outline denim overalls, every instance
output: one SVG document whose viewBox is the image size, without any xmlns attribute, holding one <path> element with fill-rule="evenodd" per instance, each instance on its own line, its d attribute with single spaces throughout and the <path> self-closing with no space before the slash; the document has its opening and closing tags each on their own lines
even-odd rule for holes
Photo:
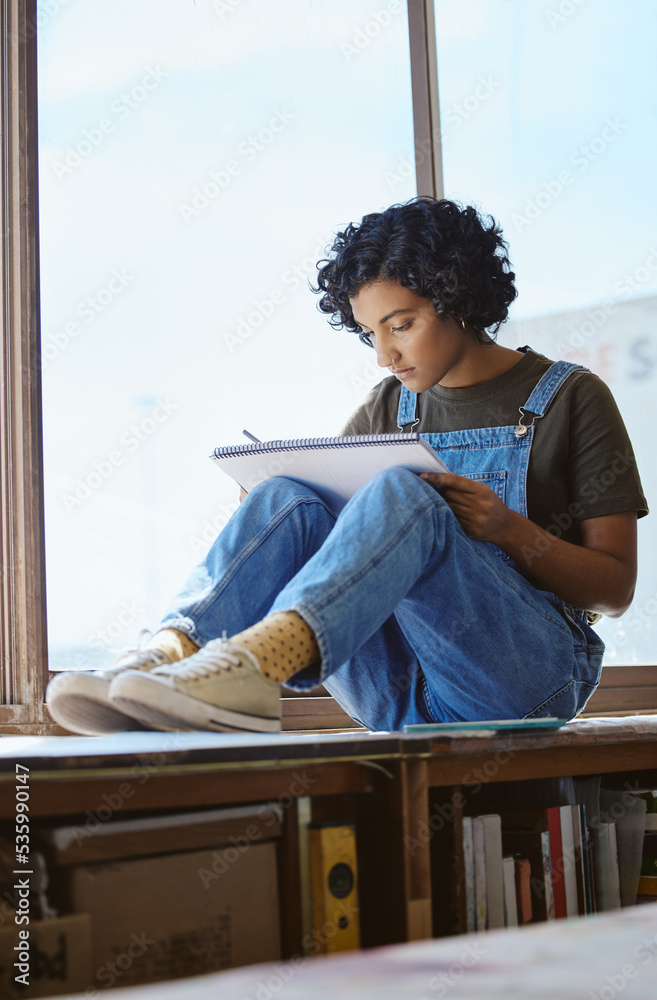
<svg viewBox="0 0 657 1000">
<path fill-rule="evenodd" d="M 296 673 L 287 683 L 300 690 L 321 682 L 351 716 L 373 730 L 398 730 L 406 723 L 555 716 L 571 718 L 581 710 L 598 682 L 604 646 L 588 624 L 584 612 L 533 586 L 494 544 L 468 539 L 443 497 L 431 485 L 405 469 L 397 468 L 378 474 L 359 490 L 336 518 L 313 490 L 288 478 L 274 477 L 254 489 L 240 506 L 172 604 L 159 627 L 175 627 L 187 632 L 201 645 L 225 632 L 230 637 L 273 612 L 296 610 L 314 630 L 321 654 L 321 666 Z M 440 454 L 450 471 L 486 482 L 509 507 L 526 516 L 526 477 L 535 421 L 544 415 L 564 381 L 581 366 L 556 361 L 543 376 L 520 411 L 519 424 L 422 435 Z M 416 421 L 416 396 L 402 387 L 398 416 L 399 427 L 409 431 Z"/>
<path fill-rule="evenodd" d="M 495 426 L 439 433 L 422 433 L 421 435 L 439 455 L 450 472 L 486 483 L 509 508 L 527 517 L 527 477 L 529 458 L 534 436 L 535 421 L 545 415 L 560 388 L 572 373 L 579 370 L 588 371 L 583 366 L 561 361 L 552 364 L 537 383 L 525 405 L 521 409 L 518 424 L 514 426 Z M 417 395 L 402 386 L 397 419 L 399 431 L 411 431 L 419 422 Z M 505 561 L 512 562 L 507 555 L 495 547 L 497 552 Z"/>
</svg>

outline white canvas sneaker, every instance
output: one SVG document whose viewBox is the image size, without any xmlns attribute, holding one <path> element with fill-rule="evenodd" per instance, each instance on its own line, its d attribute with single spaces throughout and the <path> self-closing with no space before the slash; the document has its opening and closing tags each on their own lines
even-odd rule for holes
<svg viewBox="0 0 657 1000">
<path fill-rule="evenodd" d="M 171 661 L 169 657 L 159 649 L 137 648 L 124 651 L 112 666 L 104 670 L 62 672 L 51 679 L 46 692 L 46 703 L 53 719 L 65 729 L 85 735 L 102 735 L 119 732 L 141 730 L 147 728 L 111 702 L 109 692 L 112 681 L 127 669 L 136 672 L 147 672 Z"/>
<path fill-rule="evenodd" d="M 120 673 L 110 687 L 111 702 L 118 710 L 128 713 L 150 727 L 166 726 L 216 731 L 231 731 L 280 732 L 280 684 L 267 680 L 260 672 L 257 661 L 251 653 L 225 639 L 209 641 L 199 652 L 174 664 L 159 666 L 147 673 L 131 670 Z"/>
</svg>

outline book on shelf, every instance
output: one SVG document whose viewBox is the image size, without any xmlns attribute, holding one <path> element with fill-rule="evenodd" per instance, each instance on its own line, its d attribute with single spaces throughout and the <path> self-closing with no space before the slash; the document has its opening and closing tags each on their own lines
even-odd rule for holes
<svg viewBox="0 0 657 1000">
<path fill-rule="evenodd" d="M 574 824 L 573 811 L 576 807 L 568 804 L 559 807 L 562 856 L 562 868 L 566 907 L 566 915 L 570 917 L 579 915 L 579 909 L 576 852 L 574 837 Z"/>
<path fill-rule="evenodd" d="M 617 846 L 621 906 L 634 905 L 636 898 L 639 878 L 641 871 L 647 803 L 643 795 L 633 793 L 629 794 L 627 789 L 622 792 L 616 789 L 600 788 L 600 819 L 615 822 Z"/>
<path fill-rule="evenodd" d="M 564 919 L 568 916 L 564 872 L 564 864 L 562 843 L 560 807 L 556 806 L 545 810 L 550 846 L 551 871 L 554 899 L 555 919 Z"/>
<path fill-rule="evenodd" d="M 646 812 L 647 816 L 653 815 L 657 820 L 657 789 L 649 788 L 636 789 L 636 792 L 646 803 Z"/>
<path fill-rule="evenodd" d="M 640 875 L 644 876 L 651 875 L 657 876 L 657 833 L 649 832 L 644 835 L 644 839 Z"/>
<path fill-rule="evenodd" d="M 485 847 L 485 829 L 483 821 L 476 816 L 473 820 L 474 870 L 475 921 L 475 931 L 486 931 L 487 911 L 486 870 Z"/>
<path fill-rule="evenodd" d="M 545 860 L 549 862 L 550 878 L 546 880 L 546 900 L 548 896 L 547 882 L 550 881 L 554 906 L 554 914 L 557 919 L 565 918 L 568 914 L 566 898 L 565 873 L 562 844 L 560 806 L 546 808 L 509 806 L 501 810 L 503 831 L 535 831 L 547 834 L 547 856 Z M 577 889 L 575 884 L 575 907 Z M 572 820 L 571 822 L 571 842 L 572 840 Z M 546 916 L 541 919 L 550 919 Z"/>
<path fill-rule="evenodd" d="M 592 853 L 587 822 L 587 806 L 581 802 L 579 806 L 582 853 L 582 862 L 585 896 L 585 914 L 592 914 L 596 912 L 595 904 L 593 880 Z"/>
<path fill-rule="evenodd" d="M 649 811 L 645 814 L 644 835 L 642 841 L 642 852 L 640 874 L 637 884 L 636 903 L 639 904 L 657 901 L 657 813 Z M 645 796 L 648 806 L 652 806 L 655 800 L 651 794 Z"/>
<path fill-rule="evenodd" d="M 585 805 L 573 805 L 572 810 L 573 840 L 575 869 L 577 889 L 577 907 L 579 916 L 592 912 L 589 907 L 585 853 L 587 834 L 585 822 Z"/>
<path fill-rule="evenodd" d="M 504 894 L 503 861 L 501 826 L 501 817 L 497 814 L 487 814 L 476 818 L 484 823 L 485 866 L 486 876 L 486 900 L 487 916 L 486 923 L 487 929 L 493 929 L 505 927 Z"/>
<path fill-rule="evenodd" d="M 592 809 L 599 803 L 589 827 L 587 806 L 584 802 L 550 807 L 502 805 L 498 814 L 464 818 L 465 888 L 468 930 L 518 925 L 611 910 L 638 902 L 657 901 L 657 810 L 657 795 L 633 793 L 633 800 L 613 789 L 598 789 L 588 804 Z M 601 822 L 610 815 L 618 817 L 616 822 Z"/>
<path fill-rule="evenodd" d="M 533 912 L 531 890 L 531 866 L 528 858 L 514 857 L 517 913 L 518 921 L 519 925 L 524 925 L 531 922 L 533 917 Z"/>
<path fill-rule="evenodd" d="M 639 879 L 637 896 L 636 900 L 637 904 L 657 902 L 657 876 L 641 876 Z"/>
<path fill-rule="evenodd" d="M 541 831 L 540 833 L 542 852 L 543 871 L 545 887 L 546 913 L 546 920 L 556 919 L 556 915 L 551 864 L 550 839 L 549 832 Z"/>
<path fill-rule="evenodd" d="M 467 932 L 474 932 L 476 928 L 475 872 L 473 829 L 473 817 L 463 816 L 463 843 L 465 883 L 466 926 Z"/>
<path fill-rule="evenodd" d="M 598 906 L 595 883 L 594 870 L 594 855 L 593 844 L 590 832 L 588 832 L 587 853 L 590 878 L 591 913 L 598 913 Z"/>
<path fill-rule="evenodd" d="M 550 876 L 549 851 L 549 836 L 545 833 L 546 841 L 544 846 L 541 831 L 508 830 L 503 827 L 502 832 L 503 849 L 505 853 L 525 860 L 529 868 L 528 888 L 530 897 L 531 922 L 540 922 L 548 919 L 548 911 L 551 910 L 553 917 L 553 905 L 549 905 L 552 897 Z M 544 862 L 544 852 L 547 852 L 547 884 L 546 881 L 546 866 Z M 528 912 L 526 901 L 523 906 L 523 912 Z"/>
<path fill-rule="evenodd" d="M 593 849 L 594 876 L 596 903 L 598 912 L 616 909 L 620 909 L 621 903 L 616 828 L 614 823 L 600 823 L 592 826 L 589 831 Z"/>
<path fill-rule="evenodd" d="M 511 856 L 507 856 L 503 858 L 503 877 L 505 926 L 510 927 L 517 927 L 519 922 L 518 919 L 518 913 L 515 874 L 515 859 Z"/>
<path fill-rule="evenodd" d="M 489 930 L 518 924 L 516 896 L 514 857 L 503 858 L 501 820 L 499 814 L 487 814 L 479 816 L 463 818 L 463 841 L 467 930 Z"/>
</svg>

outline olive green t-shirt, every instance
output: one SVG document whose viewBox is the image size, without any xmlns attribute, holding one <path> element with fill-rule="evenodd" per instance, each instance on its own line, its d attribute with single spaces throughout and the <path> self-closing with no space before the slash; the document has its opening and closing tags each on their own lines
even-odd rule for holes
<svg viewBox="0 0 657 1000">
<path fill-rule="evenodd" d="M 589 372 L 577 371 L 569 377 L 558 392 L 546 414 L 535 422 L 535 434 L 530 453 L 527 484 L 527 514 L 530 520 L 567 541 L 581 544 L 579 522 L 585 519 L 634 510 L 640 518 L 648 512 L 629 436 L 610 390 L 597 376 Z M 511 369 L 490 381 L 473 386 L 457 388 L 436 385 L 419 396 L 419 424 L 413 429 L 419 433 L 441 432 L 482 427 L 516 425 L 519 420 L 519 407 L 524 406 L 536 384 L 553 362 L 528 348 L 518 348 L 525 354 Z M 391 375 L 372 389 L 365 401 L 348 420 L 341 435 L 397 432 L 397 414 L 401 388 L 400 381 Z"/>
</svg>

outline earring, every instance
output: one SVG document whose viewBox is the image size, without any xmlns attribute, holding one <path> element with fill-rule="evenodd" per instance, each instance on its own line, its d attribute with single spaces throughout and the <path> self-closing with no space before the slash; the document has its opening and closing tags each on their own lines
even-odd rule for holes
<svg viewBox="0 0 657 1000">
<path fill-rule="evenodd" d="M 461 318 L 460 323 L 463 331 L 467 330 L 466 329 L 466 325 L 465 322 L 463 318 Z"/>
</svg>

